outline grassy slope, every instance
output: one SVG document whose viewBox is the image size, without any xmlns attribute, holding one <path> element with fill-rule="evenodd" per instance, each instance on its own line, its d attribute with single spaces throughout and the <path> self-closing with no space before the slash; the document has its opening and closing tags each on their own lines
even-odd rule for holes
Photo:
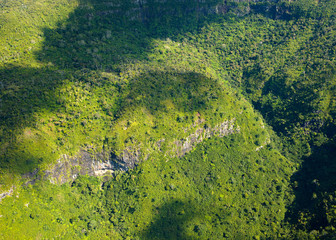
<svg viewBox="0 0 336 240">
<path fill-rule="evenodd" d="M 158 140 L 166 138 L 164 149 L 168 150 L 173 139 L 186 137 L 197 128 L 192 124 L 202 118 L 207 121 L 196 127 L 213 126 L 225 120 L 236 118 L 242 134 L 207 141 L 182 159 L 168 159 L 157 153 L 134 171 L 118 177 L 100 189 L 98 180 L 82 178 L 71 186 L 52 186 L 42 183 L 32 188 L 17 190 L 18 197 L 14 206 L 12 197 L 2 201 L 1 224 L 4 239 L 19 233 L 29 238 L 53 236 L 56 231 L 62 236 L 103 236 L 152 238 L 181 238 L 229 237 L 289 237 L 281 226 L 289 199 L 287 187 L 293 165 L 277 151 L 278 144 L 271 143 L 256 153 L 256 148 L 274 138 L 271 129 L 264 128 L 260 117 L 237 91 L 241 88 L 246 90 L 246 94 L 280 135 L 288 138 L 292 148 L 289 155 L 295 158 L 310 154 L 310 145 L 322 145 L 332 141 L 324 133 L 333 128 L 335 103 L 333 69 L 334 57 L 332 45 L 335 40 L 331 16 L 322 21 L 307 17 L 297 20 L 273 20 L 263 15 L 254 15 L 243 18 L 227 17 L 212 18 L 180 28 L 183 19 L 165 19 L 147 27 L 141 24 L 115 23 L 123 20 L 106 17 L 88 17 L 90 12 L 99 12 L 107 6 L 85 2 L 78 9 L 76 1 L 52 3 L 47 1 L 26 2 L 22 4 L 5 3 L 1 19 L 13 19 L 2 23 L 1 31 L 8 39 L 1 44 L 2 64 L 0 72 L 3 89 L 1 98 L 3 105 L 1 124 L 1 188 L 5 189 L 20 178 L 20 174 L 38 167 L 45 168 L 63 153 L 75 153 L 81 147 L 97 151 L 108 148 L 120 152 L 127 146 L 139 146 L 150 151 Z M 304 123 L 318 118 L 326 122 L 322 131 L 312 126 L 303 129 Z M 314 87 L 319 86 L 318 75 L 330 83 L 321 90 L 319 95 L 313 95 Z M 296 105 L 300 100 L 307 103 L 303 111 Z M 313 59 L 312 67 L 306 66 L 306 59 Z M 13 32 L 10 24 L 23 27 Z M 304 79 L 300 75 L 304 69 L 309 77 Z M 21 30 L 27 25 L 31 26 L 29 32 Z M 319 63 L 322 68 L 321 72 L 314 70 Z M 322 110 L 323 114 L 313 114 L 314 110 Z M 309 229 L 308 222 L 299 227 Z M 319 61 L 318 51 L 325 57 Z M 294 101 L 289 97 L 298 94 Z"/>
<path fill-rule="evenodd" d="M 95 238 L 100 234 L 106 237 L 152 239 L 206 239 L 208 235 L 219 239 L 224 236 L 231 238 L 240 236 L 249 239 L 253 237 L 278 236 L 285 234 L 280 225 L 286 211 L 287 186 L 292 170 L 288 161 L 276 151 L 269 148 L 256 152 L 254 144 L 249 144 L 240 134 L 222 139 L 212 139 L 201 145 L 192 153 L 181 159 L 174 158 L 167 162 L 161 155 L 149 160 L 133 171 L 119 176 L 101 189 L 100 182 L 94 179 L 80 178 L 71 186 L 56 187 L 46 183 L 21 191 L 14 207 L 6 208 L 10 211 L 3 212 L 2 223 L 6 222 L 7 231 L 2 231 L 2 238 L 11 238 L 20 231 L 20 236 L 33 237 L 40 233 L 42 237 L 55 236 L 56 231 L 60 237 L 70 236 L 81 239 L 87 235 Z M 12 204 L 12 199 L 8 198 L 1 203 L 3 208 Z M 14 217 L 21 220 L 11 222 Z M 274 159 L 278 160 L 275 164 Z M 31 227 L 27 228 L 28 223 Z"/>
</svg>

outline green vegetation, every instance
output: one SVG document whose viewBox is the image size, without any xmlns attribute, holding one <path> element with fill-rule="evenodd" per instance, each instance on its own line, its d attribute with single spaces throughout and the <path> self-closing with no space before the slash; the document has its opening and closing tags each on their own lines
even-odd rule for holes
<svg viewBox="0 0 336 240">
<path fill-rule="evenodd" d="M 248 3 L 213 1 L 171 1 L 167 2 L 151 1 L 143 5 L 133 1 L 63 0 L 59 1 L 39 0 L 1 1 L 0 9 L 0 193 L 16 185 L 12 197 L 5 197 L 0 204 L 0 239 L 70 238 L 86 239 L 334 239 L 336 224 L 336 124 L 336 37 L 335 20 L 336 4 L 335 0 L 313 1 L 306 0 Z M 49 169 L 64 154 L 75 156 L 82 149 L 91 153 L 110 152 L 121 158 L 125 149 L 139 156 L 130 165 L 136 164 L 135 168 L 123 173 L 115 172 L 112 179 L 79 176 L 75 181 L 61 185 L 53 185 L 44 179 L 43 171 Z M 222 135 L 216 133 L 191 147 L 185 154 L 178 150 L 176 142 L 185 142 L 198 131 L 212 129 L 229 120 L 235 124 L 233 130 Z M 26 186 L 22 175 L 38 168 L 40 176 L 35 184 Z"/>
<path fill-rule="evenodd" d="M 286 211 L 285 206 L 289 199 L 287 187 L 292 170 L 289 162 L 271 147 L 255 152 L 255 146 L 239 134 L 231 137 L 211 139 L 197 147 L 192 153 L 181 159 L 174 158 L 167 162 L 162 156 L 146 161 L 137 168 L 126 173 L 118 175 L 112 181 L 105 183 L 101 188 L 101 182 L 94 178 L 80 177 L 71 186 L 65 185 L 58 187 L 45 182 L 40 183 L 21 191 L 14 208 L 8 208 L 1 221 L 7 222 L 6 226 L 16 231 L 1 231 L 3 238 L 13 238 L 18 232 L 27 238 L 37 236 L 40 232 L 42 237 L 52 237 L 57 232 L 61 238 L 74 237 L 82 240 L 85 236 L 93 238 L 135 239 L 204 239 L 210 236 L 217 238 L 235 238 L 239 236 L 249 239 L 266 236 L 275 238 L 285 234 L 280 225 Z M 12 204 L 12 198 L 5 198 L 2 207 Z M 11 222 L 8 220 L 18 218 L 23 220 Z M 272 160 L 277 159 L 275 164 Z"/>
</svg>

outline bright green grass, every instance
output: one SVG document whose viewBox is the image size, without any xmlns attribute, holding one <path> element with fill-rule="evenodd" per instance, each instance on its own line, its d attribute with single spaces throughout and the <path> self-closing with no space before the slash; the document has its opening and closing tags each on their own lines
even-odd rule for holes
<svg viewBox="0 0 336 240">
<path fill-rule="evenodd" d="M 153 5 L 151 22 L 143 24 L 123 16 L 103 15 L 104 11 L 114 10 L 109 4 L 94 1 L 5 1 L 0 4 L 0 105 L 0 190 L 8 190 L 14 183 L 17 188 L 13 198 L 4 198 L 1 208 L 4 213 L 0 220 L 4 239 L 18 238 L 20 234 L 26 238 L 53 238 L 57 232 L 60 238 L 110 238 L 173 239 L 177 238 L 204 239 L 210 236 L 217 238 L 289 238 L 284 222 L 291 219 L 284 215 L 290 201 L 295 195 L 292 237 L 300 238 L 324 234 L 323 228 L 332 233 L 335 226 L 333 191 L 333 143 L 335 139 L 335 26 L 334 1 L 310 2 L 279 3 L 278 7 L 283 13 L 282 19 L 274 19 L 271 13 L 264 13 L 262 3 L 250 6 L 258 13 L 237 18 L 233 15 L 201 17 L 197 15 L 184 16 L 182 4 L 174 14 L 175 5 L 167 5 L 167 14 L 155 15 L 157 5 Z M 72 186 L 53 186 L 43 182 L 26 189 L 20 188 L 21 175 L 37 168 L 48 169 L 62 154 L 75 155 L 81 148 L 96 152 L 107 150 L 120 154 L 126 148 L 141 149 L 142 157 L 151 156 L 135 170 L 117 177 L 100 190 L 100 182 L 93 178 L 81 178 Z M 184 139 L 199 128 L 210 127 L 235 118 L 241 133 L 219 139 L 210 139 L 180 160 L 166 153 L 172 152 L 174 141 Z M 315 192 L 305 191 L 305 185 L 314 190 L 312 183 L 316 178 L 321 186 Z M 299 174 L 289 179 L 299 162 L 306 159 Z M 165 138 L 161 153 L 156 147 L 156 143 Z M 294 188 L 293 192 L 288 191 L 289 180 Z M 271 125 L 281 141 L 275 135 L 267 125 Z M 123 1 L 126 10 L 130 1 Z M 306 205 L 299 199 L 308 199 Z"/>
</svg>

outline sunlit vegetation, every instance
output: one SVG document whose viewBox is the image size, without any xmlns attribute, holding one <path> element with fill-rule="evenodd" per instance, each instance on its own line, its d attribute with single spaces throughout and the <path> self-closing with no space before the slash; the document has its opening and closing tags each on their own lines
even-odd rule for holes
<svg viewBox="0 0 336 240">
<path fill-rule="evenodd" d="M 0 238 L 7 239 L 69 239 L 330 239 L 335 238 L 336 218 L 336 134 L 336 72 L 335 1 L 312 1 L 308 0 L 248 3 L 213 1 L 170 1 L 163 4 L 153 0 L 143 6 L 131 1 L 65 0 L 58 1 L 40 0 L 17 0 L 0 2 L 0 192 L 5 192 L 15 186 L 13 196 L 2 199 L 0 206 Z M 43 178 L 43 170 L 49 169 L 64 154 L 75 156 L 82 149 L 90 153 L 109 152 L 121 157 L 125 149 L 139 152 L 134 168 L 126 172 L 115 172 L 111 178 L 80 176 L 72 182 L 56 186 Z M 192 150 L 182 154 L 176 150 L 176 141 L 183 141 L 200 129 L 211 129 L 226 121 L 234 122 L 234 131 L 223 135 L 216 134 L 194 145 Z M 23 174 L 31 172 L 39 168 L 39 177 L 35 184 L 26 186 Z"/>
</svg>

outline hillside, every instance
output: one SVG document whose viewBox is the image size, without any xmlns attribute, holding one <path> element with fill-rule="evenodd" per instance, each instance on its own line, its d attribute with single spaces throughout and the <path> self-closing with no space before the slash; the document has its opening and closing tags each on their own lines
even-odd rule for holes
<svg viewBox="0 0 336 240">
<path fill-rule="evenodd" d="M 46 0 L 18 0 L 0 2 L 0 107 L 0 239 L 70 238 L 80 239 L 334 239 L 336 223 L 336 140 L 335 10 L 336 1 L 270 1 L 248 2 L 178 0 L 170 1 L 134 1 L 62 0 L 57 2 Z"/>
</svg>

